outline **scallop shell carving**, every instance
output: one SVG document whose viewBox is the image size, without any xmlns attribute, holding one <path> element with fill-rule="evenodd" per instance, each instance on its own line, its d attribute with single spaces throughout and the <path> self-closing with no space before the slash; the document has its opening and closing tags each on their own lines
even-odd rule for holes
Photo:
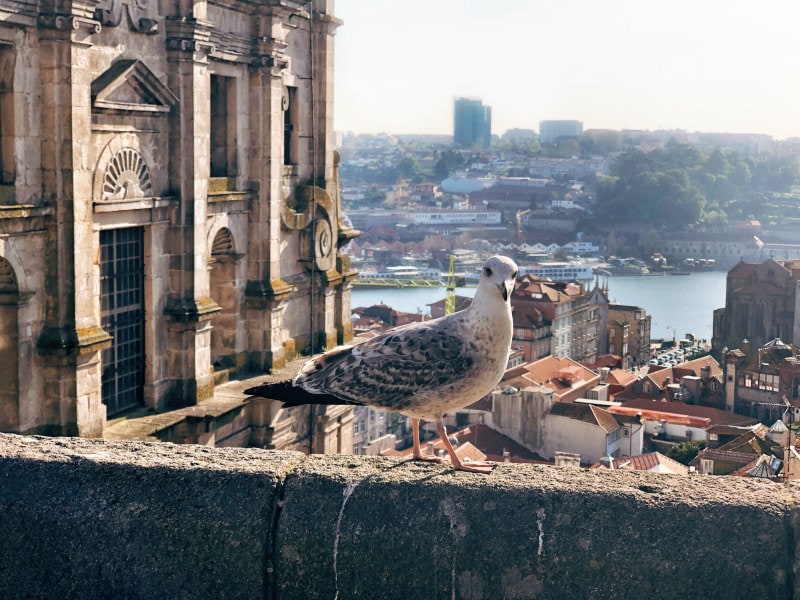
<svg viewBox="0 0 800 600">
<path fill-rule="evenodd" d="M 152 193 L 152 186 L 149 169 L 142 155 L 136 150 L 132 148 L 123 148 L 114 155 L 109 163 L 104 175 L 102 189 L 102 200 L 109 201 L 150 197 Z"/>
</svg>

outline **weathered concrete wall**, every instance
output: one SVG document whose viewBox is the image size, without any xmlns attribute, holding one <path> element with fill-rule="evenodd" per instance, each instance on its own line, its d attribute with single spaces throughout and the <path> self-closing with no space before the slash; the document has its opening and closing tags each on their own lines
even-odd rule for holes
<svg viewBox="0 0 800 600">
<path fill-rule="evenodd" d="M 372 598 L 623 598 L 791 598 L 797 595 L 797 533 L 800 493 L 793 487 L 740 478 L 684 477 L 627 472 L 589 471 L 522 465 L 500 465 L 490 477 L 455 472 L 444 466 L 386 459 L 305 455 L 252 449 L 211 449 L 204 447 L 0 435 L 0 588 L 3 598 Z"/>
</svg>

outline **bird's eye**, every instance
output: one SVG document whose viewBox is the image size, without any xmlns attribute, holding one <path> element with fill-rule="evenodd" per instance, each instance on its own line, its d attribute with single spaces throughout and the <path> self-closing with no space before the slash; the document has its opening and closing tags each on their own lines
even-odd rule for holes
<svg viewBox="0 0 800 600">
<path fill-rule="evenodd" d="M 517 278 L 518 272 L 519 271 L 514 271 L 512 275 L 512 278 L 515 279 Z"/>
<path fill-rule="evenodd" d="M 484 272 L 487 277 L 491 277 L 492 273 L 492 269 L 489 267 L 485 267 L 484 270 Z"/>
</svg>

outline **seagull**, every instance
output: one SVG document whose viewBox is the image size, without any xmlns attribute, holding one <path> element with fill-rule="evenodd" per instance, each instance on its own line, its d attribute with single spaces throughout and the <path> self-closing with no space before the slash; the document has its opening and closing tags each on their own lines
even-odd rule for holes
<svg viewBox="0 0 800 600">
<path fill-rule="evenodd" d="M 413 323 L 391 329 L 371 339 L 349 346 L 337 347 L 306 362 L 295 378 L 275 383 L 267 383 L 245 390 L 246 394 L 283 401 L 284 407 L 312 404 L 354 405 L 400 413 L 411 418 L 413 437 L 413 455 L 415 459 L 441 462 L 441 458 L 422 454 L 419 437 L 420 420 L 437 422 L 437 430 L 455 470 L 490 473 L 495 466 L 489 462 L 461 462 L 448 438 L 443 420 L 446 413 L 468 406 L 491 392 L 500 381 L 507 367 L 513 328 L 510 298 L 518 271 L 517 265 L 507 257 L 493 256 L 484 263 L 472 304 L 464 310 L 433 320 Z"/>
</svg>

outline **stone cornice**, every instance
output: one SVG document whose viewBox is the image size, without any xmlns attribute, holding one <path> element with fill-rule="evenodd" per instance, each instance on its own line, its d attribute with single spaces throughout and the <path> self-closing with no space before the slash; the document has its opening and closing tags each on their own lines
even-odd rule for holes
<svg viewBox="0 0 800 600">
<path fill-rule="evenodd" d="M 172 18 L 166 20 L 166 46 L 168 51 L 192 53 L 196 52 L 208 54 L 214 51 L 214 47 L 211 41 L 213 26 L 211 22 L 185 18 Z"/>
<path fill-rule="evenodd" d="M 37 345 L 39 352 L 44 355 L 71 356 L 77 354 L 87 354 L 100 351 L 110 346 L 113 338 L 99 326 L 95 325 L 84 328 L 76 329 L 69 327 L 45 327 L 40 336 Z"/>
<path fill-rule="evenodd" d="M 205 321 L 212 318 L 221 311 L 221 307 L 209 297 L 202 297 L 198 298 L 172 298 L 168 299 L 163 313 L 172 321 L 184 323 Z"/>
<path fill-rule="evenodd" d="M 31 0 L 4 1 L 0 7 L 0 21 L 7 25 L 10 24 L 26 27 L 36 27 L 38 20 L 38 2 Z"/>
<path fill-rule="evenodd" d="M 296 287 L 280 279 L 270 279 L 268 280 L 251 280 L 246 283 L 245 294 L 248 299 L 275 302 L 279 302 L 288 300 L 294 292 Z"/>
<path fill-rule="evenodd" d="M 76 31 L 83 28 L 87 29 L 91 33 L 99 33 L 102 28 L 101 23 L 94 19 L 82 16 L 77 16 L 72 14 L 51 12 L 53 13 L 41 13 L 38 18 L 38 27 L 41 29 L 47 29 L 59 31 Z"/>
</svg>

